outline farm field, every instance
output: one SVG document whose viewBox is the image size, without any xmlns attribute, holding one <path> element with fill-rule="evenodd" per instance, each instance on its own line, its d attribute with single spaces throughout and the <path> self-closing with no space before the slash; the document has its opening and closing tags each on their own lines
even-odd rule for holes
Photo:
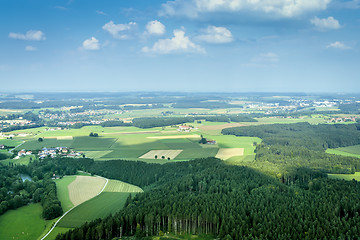
<svg viewBox="0 0 360 240">
<path fill-rule="evenodd" d="M 80 205 L 82 203 L 96 196 L 103 188 L 106 182 L 105 178 L 86 176 L 76 176 L 75 180 L 68 185 L 69 197 L 70 200 L 74 206 Z"/>
<path fill-rule="evenodd" d="M 169 159 L 174 159 L 184 150 L 151 150 L 145 154 L 139 157 L 139 158 L 146 159 L 155 159 L 155 157 L 156 155 L 156 158 L 160 158 L 164 157 L 166 159 L 171 158 Z"/>
<path fill-rule="evenodd" d="M 106 217 L 110 214 L 120 210 L 124 205 L 130 193 L 114 192 L 104 192 L 92 199 L 83 203 L 75 208 L 64 217 L 58 224 L 59 227 L 71 228 L 80 226 L 86 222 L 100 218 Z"/>
<path fill-rule="evenodd" d="M 357 154 L 344 151 L 340 150 L 341 149 L 343 148 L 338 148 L 336 149 L 328 149 L 327 148 L 326 153 L 333 154 L 341 155 L 345 156 L 356 157 L 360 158 L 360 154 Z"/>
<path fill-rule="evenodd" d="M 104 190 L 104 192 L 127 192 L 132 193 L 139 192 L 143 192 L 143 191 L 140 187 L 120 181 L 116 180 L 109 180 L 107 185 Z"/>
<path fill-rule="evenodd" d="M 244 148 L 220 148 L 218 152 L 215 157 L 220 158 L 218 159 L 226 160 L 232 157 L 237 156 L 243 156 L 244 154 Z"/>
<path fill-rule="evenodd" d="M 349 153 L 354 154 L 360 154 L 360 145 L 353 145 L 355 146 L 351 146 L 339 148 L 336 149 L 338 150 Z"/>
<path fill-rule="evenodd" d="M 352 181 L 354 178 L 356 181 L 360 181 L 360 172 L 356 172 L 355 174 L 328 174 L 328 177 L 334 179 L 341 179 L 349 181 Z"/>
<path fill-rule="evenodd" d="M 95 219 L 104 217 L 121 209 L 124 205 L 129 194 L 133 194 L 144 191 L 141 188 L 127 183 L 115 180 L 109 180 L 107 185 L 104 190 L 101 194 L 83 203 L 76 207 L 65 216 L 59 223 L 55 229 L 60 228 L 71 228 L 76 227 L 81 225 L 87 221 L 95 220 Z M 50 237 L 46 239 L 51 239 Z"/>
<path fill-rule="evenodd" d="M 242 158 L 253 154 L 254 147 L 252 146 L 253 142 L 262 142 L 257 138 L 238 137 L 221 135 L 221 128 L 243 125 L 243 123 L 208 122 L 204 121 L 200 123 L 187 123 L 199 128 L 189 132 L 179 132 L 174 127 L 143 129 L 132 127 L 114 127 L 88 126 L 78 129 L 46 131 L 42 128 L 38 128 L 39 135 L 28 139 L 19 149 L 35 150 L 44 147 L 68 147 L 85 154 L 85 156 L 97 160 L 107 160 L 120 159 L 141 161 L 157 163 L 164 163 L 168 162 L 167 155 L 165 160 L 161 159 L 154 160 L 154 157 L 142 156 L 150 151 L 165 150 L 181 150 L 180 152 L 169 157 L 174 161 L 180 161 L 206 157 L 216 157 L 219 148 L 244 148 L 244 155 Z M 217 141 L 216 145 L 199 145 L 200 135 L 202 135 L 208 139 Z M 88 137 L 89 132 L 98 132 L 100 137 Z M 45 137 L 43 142 L 38 141 L 39 136 Z M 239 159 L 239 156 L 234 157 Z"/>
<path fill-rule="evenodd" d="M 76 176 L 65 176 L 61 179 L 59 179 L 55 180 L 56 185 L 57 189 L 57 194 L 62 206 L 64 212 L 65 212 L 72 208 L 74 205 L 70 199 L 69 195 L 69 191 L 68 187 L 76 178 Z"/>
<path fill-rule="evenodd" d="M 46 222 L 42 217 L 42 208 L 40 204 L 30 204 L 30 205 L 22 207 L 18 209 L 8 211 L 0 217 L 0 239 L 9 240 L 13 239 L 22 240 L 32 240 L 37 239 L 44 230 Z"/>
</svg>

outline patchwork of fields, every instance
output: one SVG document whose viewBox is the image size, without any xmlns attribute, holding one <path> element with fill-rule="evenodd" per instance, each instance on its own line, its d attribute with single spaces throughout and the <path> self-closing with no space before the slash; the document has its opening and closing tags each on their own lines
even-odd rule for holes
<svg viewBox="0 0 360 240">
<path fill-rule="evenodd" d="M 203 123 L 187 123 L 195 125 L 196 129 L 190 132 L 178 132 L 176 128 L 171 127 L 161 128 L 142 129 L 134 127 L 113 127 L 89 126 L 78 129 L 74 129 L 47 131 L 43 128 L 24 130 L 19 130 L 25 133 L 37 134 L 36 136 L 19 139 L 27 141 L 17 149 L 36 150 L 45 147 L 68 147 L 85 154 L 85 156 L 97 160 L 112 160 L 117 159 L 132 160 L 159 163 L 164 163 L 168 162 L 167 158 L 169 157 L 171 161 L 180 161 L 217 156 L 225 160 L 238 161 L 250 155 L 254 155 L 254 151 L 253 142 L 262 142 L 258 138 L 227 136 L 221 135 L 220 131 L 225 127 L 229 127 L 243 125 L 240 123 L 226 123 L 208 122 L 204 121 Z M 199 144 L 200 135 L 217 142 L 215 145 Z M 243 155 L 238 153 L 229 155 L 229 150 L 218 150 L 225 148 L 244 148 Z M 100 137 L 89 137 L 89 132 L 97 132 Z M 13 144 L 21 143 L 21 141 L 8 140 Z M 223 157 L 223 151 L 228 151 L 227 156 Z M 42 142 L 38 141 L 39 136 L 44 139 Z M 158 155 L 158 159 L 155 159 L 155 155 Z M 166 159 L 160 159 L 163 155 Z"/>
</svg>

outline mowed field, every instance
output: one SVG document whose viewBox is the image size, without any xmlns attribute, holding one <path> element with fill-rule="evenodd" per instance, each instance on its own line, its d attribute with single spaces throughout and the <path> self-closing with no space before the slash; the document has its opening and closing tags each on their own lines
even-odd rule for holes
<svg viewBox="0 0 360 240">
<path fill-rule="evenodd" d="M 15 210 L 9 210 L 4 214 L 0 216 L 0 240 L 10 240 L 14 239 L 19 240 L 33 240 L 38 238 L 44 230 L 46 222 L 42 217 L 42 208 L 39 202 L 38 204 L 31 204 L 27 206 L 22 207 Z"/>
<path fill-rule="evenodd" d="M 135 194 L 143 191 L 142 189 L 136 186 L 130 184 L 115 180 L 109 180 L 107 185 L 104 190 L 101 194 L 83 203 L 76 207 L 71 211 L 59 222 L 58 226 L 64 228 L 70 228 L 77 227 L 87 222 L 100 218 L 105 217 L 109 215 L 122 209 L 130 193 L 131 194 Z"/>
<path fill-rule="evenodd" d="M 69 184 L 70 184 L 75 181 L 76 177 L 77 176 L 64 176 L 63 178 L 55 180 L 56 185 L 57 189 L 57 194 L 62 206 L 64 212 L 65 212 L 72 208 L 74 205 L 70 199 L 69 192 L 69 187 L 68 189 Z"/>
<path fill-rule="evenodd" d="M 103 218 L 113 213 L 118 211 L 123 208 L 126 201 L 130 193 L 104 192 L 92 199 L 80 205 L 75 208 L 64 217 L 58 224 L 59 227 L 66 228 L 71 228 L 78 227 L 87 222 L 94 220 L 98 218 Z"/>
<path fill-rule="evenodd" d="M 224 160 L 226 160 L 232 157 L 237 156 L 243 156 L 244 154 L 244 148 L 221 148 L 216 155 L 217 158 Z"/>
<path fill-rule="evenodd" d="M 147 153 L 139 157 L 139 158 L 146 159 L 165 158 L 166 159 L 174 159 L 184 150 L 152 150 Z"/>
<path fill-rule="evenodd" d="M 82 203 L 94 197 L 99 194 L 105 185 L 106 181 L 104 178 L 87 176 L 76 176 L 76 179 L 68 185 L 69 197 L 70 200 L 74 206 L 80 205 Z"/>
</svg>

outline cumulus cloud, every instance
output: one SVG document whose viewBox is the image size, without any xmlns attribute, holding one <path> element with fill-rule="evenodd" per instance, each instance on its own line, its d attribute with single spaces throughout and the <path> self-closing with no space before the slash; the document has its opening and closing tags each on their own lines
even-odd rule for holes
<svg viewBox="0 0 360 240">
<path fill-rule="evenodd" d="M 185 36 L 185 32 L 182 30 L 177 29 L 179 30 L 174 30 L 174 35 L 172 38 L 168 39 L 161 39 L 156 42 L 153 46 L 152 48 L 146 47 L 145 47 L 141 50 L 146 53 L 166 54 L 177 53 L 187 52 L 200 53 L 205 53 L 205 51 L 201 46 L 197 45 L 190 40 L 189 37 Z"/>
<path fill-rule="evenodd" d="M 112 21 L 110 21 L 103 26 L 102 29 L 111 34 L 114 38 L 123 40 L 124 39 L 128 39 L 129 37 L 129 32 L 134 29 L 137 25 L 135 22 L 130 22 L 127 24 L 116 24 Z"/>
<path fill-rule="evenodd" d="M 42 31 L 36 30 L 30 30 L 25 33 L 26 34 L 10 32 L 8 36 L 10 38 L 24 40 L 30 40 L 37 41 L 44 40 L 46 39 L 44 33 Z"/>
<path fill-rule="evenodd" d="M 343 50 L 350 49 L 350 47 L 349 47 L 343 43 L 338 41 L 335 42 L 330 44 L 325 47 L 330 48 L 342 49 Z"/>
<path fill-rule="evenodd" d="M 152 35 L 160 35 L 164 34 L 166 30 L 164 25 L 160 22 L 156 20 L 152 21 L 150 21 L 146 26 L 146 33 Z"/>
<path fill-rule="evenodd" d="M 250 11 L 275 15 L 282 17 L 294 17 L 309 12 L 322 10 L 326 9 L 331 0 L 262 0 L 264 1 L 256 0 L 172 0 L 163 4 L 160 13 L 163 16 L 184 16 L 192 18 L 197 18 L 200 14 L 212 12 L 231 12 Z"/>
<path fill-rule="evenodd" d="M 323 31 L 328 30 L 338 29 L 342 26 L 338 23 L 340 22 L 333 17 L 331 15 L 330 17 L 321 19 L 317 17 L 314 17 L 314 18 L 310 20 L 311 24 L 312 24 L 318 29 Z"/>
<path fill-rule="evenodd" d="M 99 42 L 95 37 L 91 37 L 91 38 L 85 40 L 82 45 L 82 49 L 87 50 L 99 50 L 100 48 Z"/>
<path fill-rule="evenodd" d="M 36 51 L 37 49 L 38 48 L 28 45 L 30 46 L 26 46 L 25 49 L 27 51 Z"/>
<path fill-rule="evenodd" d="M 197 38 L 197 40 L 206 42 L 211 43 L 228 43 L 233 41 L 233 37 L 231 31 L 224 27 L 208 26 L 208 28 L 202 30 L 203 34 L 199 35 Z"/>
</svg>

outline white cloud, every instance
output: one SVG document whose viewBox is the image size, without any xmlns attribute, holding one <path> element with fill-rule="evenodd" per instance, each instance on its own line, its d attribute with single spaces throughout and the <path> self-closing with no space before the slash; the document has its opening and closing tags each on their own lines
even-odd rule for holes
<svg viewBox="0 0 360 240">
<path fill-rule="evenodd" d="M 330 17 L 321 19 L 317 17 L 315 17 L 309 21 L 318 29 L 323 31 L 327 30 L 338 29 L 342 26 L 338 23 L 340 22 L 333 17 L 331 15 Z"/>
<path fill-rule="evenodd" d="M 36 51 L 37 49 L 38 48 L 28 45 L 30 46 L 26 46 L 25 49 L 27 51 Z"/>
<path fill-rule="evenodd" d="M 104 12 L 99 10 L 96 10 L 96 12 L 98 15 L 102 15 L 106 16 L 108 15 Z"/>
<path fill-rule="evenodd" d="M 127 24 L 116 24 L 112 21 L 111 21 L 107 23 L 101 28 L 111 34 L 114 38 L 123 40 L 124 39 L 128 39 L 129 37 L 128 33 L 136 27 L 138 25 L 134 22 L 130 22 Z"/>
<path fill-rule="evenodd" d="M 146 33 L 152 35 L 160 35 L 164 34 L 166 30 L 165 31 L 165 26 L 160 22 L 156 20 L 152 21 L 150 21 L 146 26 Z"/>
<path fill-rule="evenodd" d="M 24 40 L 30 40 L 37 41 L 44 40 L 46 39 L 44 33 L 42 31 L 36 30 L 30 30 L 25 33 L 27 34 L 17 33 L 10 32 L 8 36 L 10 38 Z"/>
<path fill-rule="evenodd" d="M 233 41 L 233 37 L 231 32 L 226 28 L 224 27 L 209 26 L 207 27 L 209 28 L 201 30 L 204 32 L 203 34 L 198 36 L 197 39 L 197 40 L 206 42 L 211 43 L 228 43 Z"/>
<path fill-rule="evenodd" d="M 153 46 L 152 48 L 146 47 L 145 47 L 141 50 L 146 53 L 168 54 L 173 53 L 189 52 L 200 53 L 205 53 L 205 51 L 201 46 L 197 45 L 190 40 L 189 37 L 185 36 L 185 32 L 182 30 L 177 29 L 179 30 L 174 30 L 174 35 L 175 36 L 170 39 L 161 39 L 156 42 Z"/>
<path fill-rule="evenodd" d="M 99 50 L 100 48 L 99 41 L 94 37 L 89 38 L 91 39 L 86 39 L 83 43 L 82 45 L 82 49 L 89 50 Z"/>
<path fill-rule="evenodd" d="M 160 15 L 165 16 L 184 16 L 192 18 L 197 18 L 201 13 L 218 12 L 231 12 L 250 11 L 269 14 L 270 15 L 276 15 L 282 17 L 289 17 L 289 18 L 301 15 L 308 12 L 322 10 L 326 9 L 331 0 L 171 0 L 162 5 L 162 10 L 160 11 Z"/>
<path fill-rule="evenodd" d="M 351 48 L 347 46 L 343 43 L 338 41 L 335 42 L 330 44 L 325 47 L 330 48 L 342 49 L 343 50 L 349 49 Z"/>
<path fill-rule="evenodd" d="M 270 52 L 266 53 L 264 53 L 260 54 L 252 59 L 251 58 L 251 62 L 256 63 L 275 63 L 279 62 L 279 56 L 277 54 Z"/>
</svg>

